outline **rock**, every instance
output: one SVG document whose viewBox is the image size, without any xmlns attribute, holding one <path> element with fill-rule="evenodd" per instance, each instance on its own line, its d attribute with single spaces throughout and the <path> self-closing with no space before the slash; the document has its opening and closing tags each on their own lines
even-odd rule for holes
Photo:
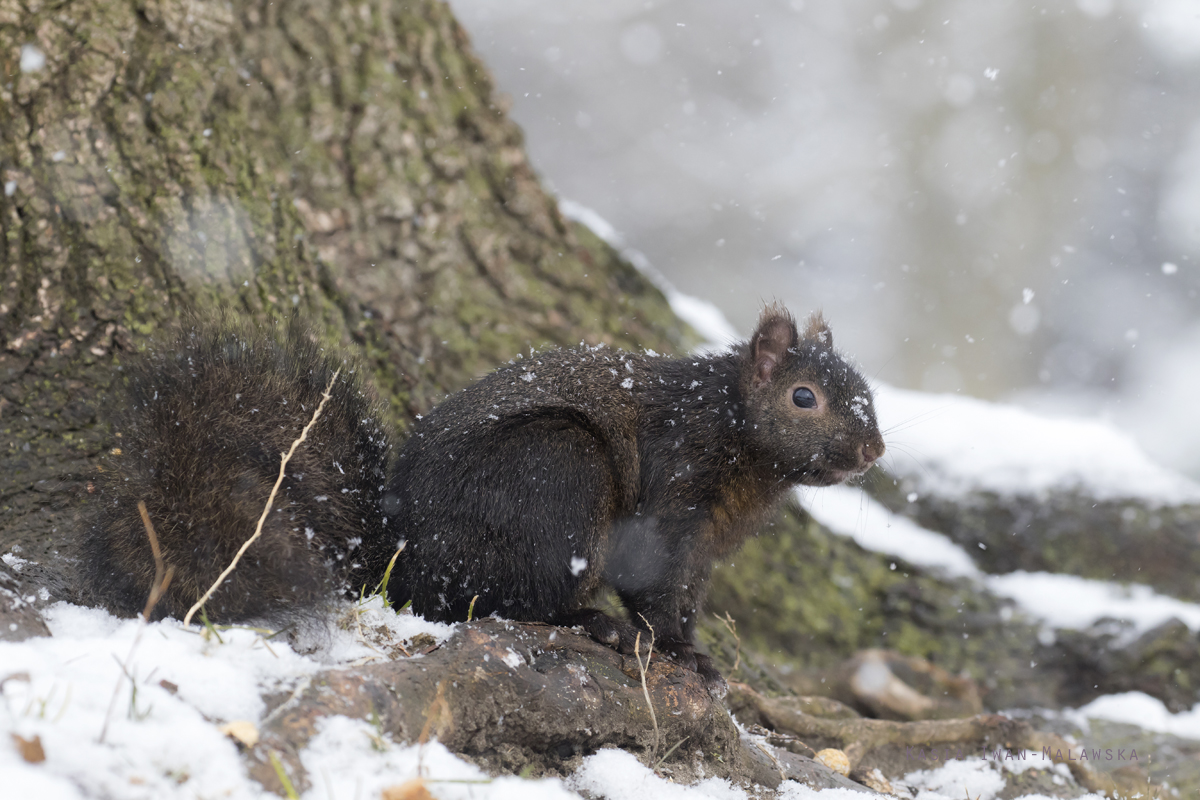
<svg viewBox="0 0 1200 800">
<path fill-rule="evenodd" d="M 1004 496 L 983 490 L 952 498 L 932 494 L 913 477 L 873 481 L 868 491 L 891 510 L 910 518 L 927 529 L 945 534 L 968 551 L 982 570 L 999 575 L 1018 570 L 1060 572 L 1094 579 L 1141 583 L 1181 599 L 1200 601 L 1200 505 L 1166 506 L 1139 498 L 1099 499 L 1077 490 L 1052 491 L 1037 495 Z"/>
<path fill-rule="evenodd" d="M 1012 603 L 981 589 L 976 582 L 926 573 L 899 559 L 864 550 L 852 540 L 829 532 L 798 508 L 789 508 L 764 534 L 746 544 L 740 552 L 714 570 L 708 604 L 711 615 L 702 618 L 698 636 L 727 675 L 740 655 L 740 666 L 735 678 L 774 694 L 793 692 L 805 696 L 835 694 L 831 682 L 844 676 L 843 663 L 865 649 L 883 648 L 928 661 L 951 675 L 965 675 L 976 684 L 983 707 L 998 709 L 1035 705 L 1056 706 L 1059 676 L 1030 664 L 1041 662 L 1038 626 L 1012 613 Z M 737 640 L 718 616 L 727 612 L 736 620 Z M 853 702 L 853 695 L 836 695 L 842 702 Z"/>
<path fill-rule="evenodd" d="M 848 776 L 850 772 L 850 763 L 846 753 L 839 749 L 833 748 L 826 748 L 816 753 L 814 760 L 822 764 L 837 773 L 844 776 Z"/>
<path fill-rule="evenodd" d="M 889 651 L 872 649 L 861 652 L 842 666 L 836 673 L 849 678 L 834 684 L 834 692 L 850 696 L 842 698 L 877 718 L 902 720 L 937 719 L 971 716 L 981 713 L 983 709 L 977 685 L 968 678 L 955 676 L 924 659 Z"/>
<path fill-rule="evenodd" d="M 886 794 L 894 794 L 895 790 L 890 782 L 877 767 L 869 770 L 859 769 L 851 772 L 849 776 L 852 780 L 865 786 L 875 791 Z"/>
<path fill-rule="evenodd" d="M 31 582 L 27 580 L 6 563 L 0 560 L 0 641 L 18 641 L 37 636 L 49 636 L 50 632 L 38 611 L 39 601 L 37 590 L 32 588 Z"/>
<path fill-rule="evenodd" d="M 276 753 L 299 792 L 310 784 L 297 755 L 314 734 L 320 717 L 336 715 L 373 720 L 392 741 L 410 743 L 436 740 L 494 773 L 568 774 L 584 756 L 606 746 L 637 752 L 653 765 L 673 746 L 682 741 L 659 768 L 684 783 L 712 773 L 747 785 L 788 775 L 797 780 L 814 773 L 771 748 L 767 757 L 744 744 L 725 707 L 711 697 L 698 674 L 655 656 L 645 676 L 653 709 L 646 704 L 636 660 L 568 630 L 544 624 L 520 624 L 487 619 L 462 625 L 449 640 L 422 657 L 325 671 L 288 697 L 277 698 L 259 728 L 260 742 L 246 751 L 250 773 L 270 791 L 282 790 L 269 754 Z"/>
<path fill-rule="evenodd" d="M 874 794 L 866 785 L 851 779 L 822 761 L 775 747 L 760 741 L 753 741 L 746 737 L 742 737 L 750 761 L 756 764 L 751 773 L 752 781 L 770 789 L 777 789 L 784 780 L 792 780 L 814 789 L 837 788 L 848 789 L 870 795 Z"/>
<path fill-rule="evenodd" d="M 1056 646 L 1046 649 L 1045 668 L 1058 671 L 1063 677 L 1059 698 L 1062 705 L 1081 706 L 1101 695 L 1131 691 L 1143 692 L 1163 701 L 1172 713 L 1188 711 L 1200 700 L 1200 635 L 1179 620 L 1172 619 L 1136 637 L 1130 624 L 1104 619 L 1082 631 L 1058 630 Z"/>
</svg>

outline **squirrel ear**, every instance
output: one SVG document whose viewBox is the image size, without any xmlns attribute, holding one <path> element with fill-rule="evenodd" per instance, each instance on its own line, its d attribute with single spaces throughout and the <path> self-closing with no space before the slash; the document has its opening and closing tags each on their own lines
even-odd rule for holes
<svg viewBox="0 0 1200 800">
<path fill-rule="evenodd" d="M 804 340 L 816 341 L 827 347 L 832 348 L 832 334 L 828 326 L 823 317 L 822 313 L 818 311 L 811 315 L 806 325 L 806 329 L 804 335 Z"/>
<path fill-rule="evenodd" d="M 752 385 L 759 386 L 769 382 L 777 364 L 783 360 L 788 349 L 798 345 L 799 337 L 794 318 L 781 306 L 773 305 L 767 307 L 762 314 L 757 328 L 751 339 L 749 350 L 753 363 Z"/>
</svg>

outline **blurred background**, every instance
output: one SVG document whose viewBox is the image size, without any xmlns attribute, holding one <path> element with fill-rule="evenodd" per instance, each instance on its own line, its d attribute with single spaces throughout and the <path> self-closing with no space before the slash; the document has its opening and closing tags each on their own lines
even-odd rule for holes
<svg viewBox="0 0 1200 800">
<path fill-rule="evenodd" d="M 450 0 L 512 105 L 511 114 L 525 130 L 533 163 L 558 195 L 597 211 L 679 289 L 717 304 L 741 332 L 748 333 L 764 300 L 781 299 L 798 314 L 824 309 L 840 347 L 858 360 L 867 374 L 898 386 L 1016 402 L 1045 411 L 1107 417 L 1134 435 L 1157 460 L 1200 478 L 1200 0 L 737 0 Z"/>
</svg>

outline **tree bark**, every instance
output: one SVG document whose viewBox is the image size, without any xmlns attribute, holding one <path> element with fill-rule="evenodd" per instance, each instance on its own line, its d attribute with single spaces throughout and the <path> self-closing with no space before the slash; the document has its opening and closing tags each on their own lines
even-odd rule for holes
<svg viewBox="0 0 1200 800">
<path fill-rule="evenodd" d="M 0 544 L 39 562 L 63 555 L 100 454 L 115 443 L 104 410 L 121 399 L 116 379 L 122 359 L 186 312 L 223 307 L 263 320 L 298 312 L 321 327 L 333 345 L 361 350 L 398 429 L 447 393 L 530 347 L 604 342 L 623 347 L 679 351 L 687 335 L 658 290 L 587 230 L 565 222 L 528 162 L 519 132 L 446 5 L 435 0 L 393 1 L 69 0 L 53 3 L 0 0 L 0 183 L 0 272 Z"/>
</svg>

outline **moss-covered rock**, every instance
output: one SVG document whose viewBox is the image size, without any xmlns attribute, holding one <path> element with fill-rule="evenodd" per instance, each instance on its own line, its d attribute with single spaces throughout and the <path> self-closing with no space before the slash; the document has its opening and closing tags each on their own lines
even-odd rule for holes
<svg viewBox="0 0 1200 800">
<path fill-rule="evenodd" d="M 927 529 L 943 533 L 968 550 L 983 571 L 1001 574 L 1018 570 L 1060 572 L 1095 579 L 1146 584 L 1167 595 L 1200 602 L 1200 507 L 1192 505 L 1172 506 L 1133 497 L 1120 500 L 1096 498 L 1080 490 L 1048 491 L 1039 495 L 1004 495 L 982 490 L 959 496 L 941 496 L 907 478 L 875 480 L 867 486 L 873 495 L 891 510 L 908 517 Z"/>
<path fill-rule="evenodd" d="M 985 705 L 993 709 L 1034 704 L 1055 705 L 1057 677 L 1034 681 L 1038 628 L 1014 612 L 1010 602 L 997 598 L 967 579 L 954 580 L 927 574 L 899 560 L 864 550 L 850 539 L 830 533 L 798 509 L 789 509 L 773 526 L 715 571 L 708 606 L 713 615 L 731 614 L 742 645 L 743 661 L 763 674 L 756 684 L 769 690 L 785 688 L 805 694 L 828 694 L 830 679 L 845 659 L 866 648 L 883 648 L 923 658 L 954 674 L 962 673 L 980 684 Z M 734 639 L 725 624 L 711 615 L 703 624 L 701 636 L 722 664 L 731 668 L 735 657 Z"/>
</svg>

